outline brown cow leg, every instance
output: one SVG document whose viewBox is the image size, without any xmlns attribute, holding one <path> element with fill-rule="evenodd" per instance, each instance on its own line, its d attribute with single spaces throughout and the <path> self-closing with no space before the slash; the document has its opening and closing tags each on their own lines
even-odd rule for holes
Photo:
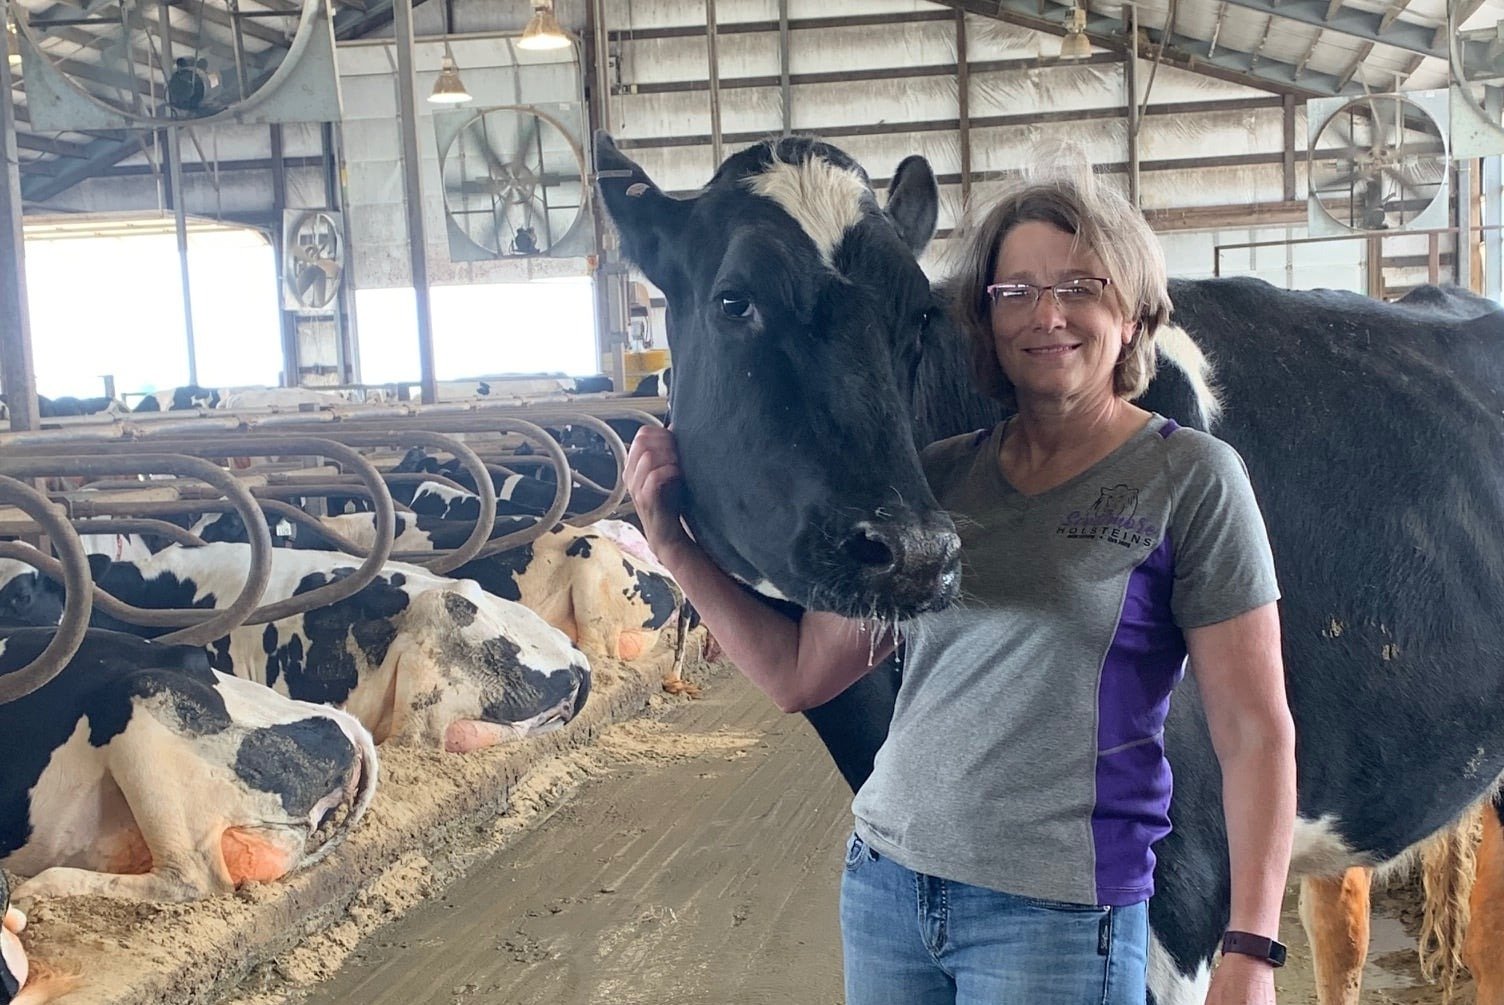
<svg viewBox="0 0 1504 1005">
<path fill-rule="evenodd" d="M 1318 1001 L 1322 1005 L 1358 1005 L 1364 963 L 1367 955 L 1370 934 L 1369 899 L 1372 869 L 1357 867 L 1348 870 L 1339 877 L 1306 877 L 1301 880 L 1300 915 L 1313 955 Z"/>
<path fill-rule="evenodd" d="M 1477 852 L 1477 873 L 1470 900 L 1470 920 L 1462 956 L 1477 985 L 1477 1005 L 1504 1005 L 1504 793 L 1483 811 L 1483 837 Z"/>
</svg>

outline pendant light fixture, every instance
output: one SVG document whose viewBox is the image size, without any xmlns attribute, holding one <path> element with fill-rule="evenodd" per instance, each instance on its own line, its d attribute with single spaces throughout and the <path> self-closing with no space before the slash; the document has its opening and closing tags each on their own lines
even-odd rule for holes
<svg viewBox="0 0 1504 1005">
<path fill-rule="evenodd" d="M 572 39 L 559 23 L 554 13 L 552 0 L 534 0 L 534 12 L 516 45 L 520 48 L 534 50 L 549 50 L 563 48 L 572 45 Z"/>
<path fill-rule="evenodd" d="M 1087 13 L 1083 7 L 1073 5 L 1068 14 L 1065 22 L 1067 31 L 1061 42 L 1060 59 L 1082 59 L 1091 55 L 1092 47 L 1085 33 Z"/>
</svg>

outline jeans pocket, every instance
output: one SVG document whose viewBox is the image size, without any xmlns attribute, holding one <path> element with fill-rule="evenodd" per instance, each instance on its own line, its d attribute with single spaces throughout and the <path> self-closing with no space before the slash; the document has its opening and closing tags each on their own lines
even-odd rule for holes
<svg viewBox="0 0 1504 1005">
<path fill-rule="evenodd" d="M 854 831 L 848 840 L 846 848 L 844 867 L 847 871 L 853 871 L 866 856 L 866 847 L 864 842 Z"/>
<path fill-rule="evenodd" d="M 1031 897 L 1018 897 L 1020 901 L 1029 906 L 1043 910 L 1069 914 L 1087 914 L 1097 916 L 1106 915 L 1111 909 L 1105 906 L 1082 904 Z"/>
</svg>

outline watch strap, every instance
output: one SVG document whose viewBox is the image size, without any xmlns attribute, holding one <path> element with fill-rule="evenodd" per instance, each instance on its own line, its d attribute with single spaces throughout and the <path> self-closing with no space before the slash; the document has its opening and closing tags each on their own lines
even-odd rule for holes
<svg viewBox="0 0 1504 1005">
<path fill-rule="evenodd" d="M 1286 961 L 1287 951 L 1285 946 L 1276 940 L 1246 932 L 1231 930 L 1225 933 L 1221 948 L 1224 954 L 1233 953 L 1250 956 L 1268 963 L 1275 967 L 1282 967 Z"/>
</svg>

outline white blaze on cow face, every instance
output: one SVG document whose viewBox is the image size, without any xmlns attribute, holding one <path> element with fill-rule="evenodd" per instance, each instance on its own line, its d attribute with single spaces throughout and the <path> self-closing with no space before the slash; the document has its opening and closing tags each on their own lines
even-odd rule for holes
<svg viewBox="0 0 1504 1005">
<path fill-rule="evenodd" d="M 821 158 L 814 157 L 799 163 L 791 163 L 775 160 L 762 172 L 748 177 L 744 182 L 752 192 L 774 201 L 795 220 L 810 238 L 827 266 L 832 266 L 835 251 L 846 233 L 863 219 L 869 206 L 875 205 L 866 181 L 858 173 Z"/>
<path fill-rule="evenodd" d="M 1201 349 L 1184 329 L 1176 325 L 1167 324 L 1160 327 L 1156 333 L 1155 343 L 1167 359 L 1183 372 L 1192 385 L 1198 404 L 1209 423 L 1215 423 L 1221 414 L 1222 404 L 1215 386 L 1214 368 Z"/>
</svg>

